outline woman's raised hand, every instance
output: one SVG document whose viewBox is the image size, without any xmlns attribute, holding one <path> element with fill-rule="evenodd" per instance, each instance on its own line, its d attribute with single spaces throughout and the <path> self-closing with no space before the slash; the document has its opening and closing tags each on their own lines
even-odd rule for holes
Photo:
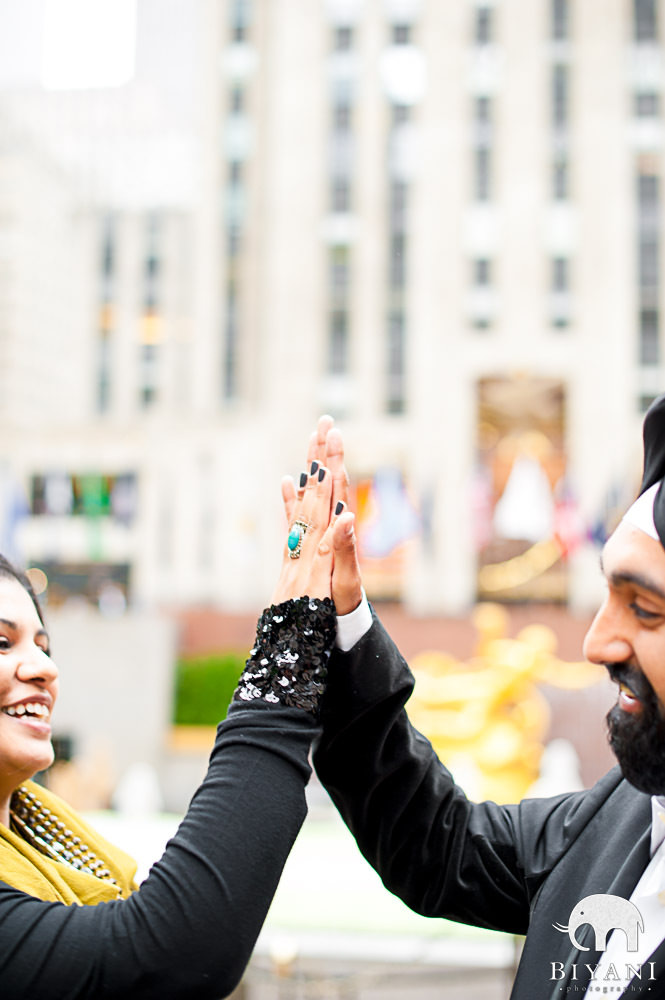
<svg viewBox="0 0 665 1000">
<path fill-rule="evenodd" d="M 324 415 L 319 419 L 316 430 L 310 435 L 307 454 L 307 472 L 302 473 L 297 489 L 290 476 L 282 480 L 282 491 L 290 541 L 295 546 L 300 531 L 300 546 L 295 559 L 287 541 L 282 570 L 274 599 L 280 601 L 307 593 L 311 596 L 332 596 L 338 614 L 343 615 L 355 609 L 362 599 L 362 585 L 357 555 L 353 513 L 347 509 L 349 480 L 345 469 L 343 437 L 330 416 Z"/>
<path fill-rule="evenodd" d="M 307 473 L 302 474 L 298 491 L 292 490 L 287 509 L 288 533 L 284 548 L 282 568 L 272 600 L 274 604 L 305 595 L 318 598 L 331 597 L 331 582 L 333 565 L 332 536 L 336 516 L 332 507 L 333 479 L 330 469 L 316 459 L 312 459 Z"/>
</svg>

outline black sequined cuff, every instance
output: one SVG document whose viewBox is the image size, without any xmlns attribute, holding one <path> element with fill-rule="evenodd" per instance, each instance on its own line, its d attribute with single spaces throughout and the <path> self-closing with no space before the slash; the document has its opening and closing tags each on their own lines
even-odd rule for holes
<svg viewBox="0 0 665 1000">
<path fill-rule="evenodd" d="M 330 598 L 318 599 L 305 596 L 272 606 L 264 611 L 258 621 L 256 641 L 233 697 L 233 701 L 249 701 L 261 699 L 269 703 L 297 707 L 318 716 L 320 699 L 325 687 L 328 659 L 335 640 L 336 628 L 335 606 Z"/>
</svg>

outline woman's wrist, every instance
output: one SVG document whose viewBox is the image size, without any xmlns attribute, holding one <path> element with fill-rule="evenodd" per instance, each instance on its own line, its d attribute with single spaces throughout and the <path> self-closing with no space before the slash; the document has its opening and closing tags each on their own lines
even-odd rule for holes
<svg viewBox="0 0 665 1000">
<path fill-rule="evenodd" d="M 272 704 L 282 704 L 302 709 L 318 716 L 320 700 L 324 690 L 329 656 L 335 641 L 336 627 L 335 606 L 330 598 L 312 598 L 305 596 L 269 606 L 258 619 L 255 645 L 250 654 L 233 697 L 235 701 L 251 702 L 259 699 Z"/>
</svg>

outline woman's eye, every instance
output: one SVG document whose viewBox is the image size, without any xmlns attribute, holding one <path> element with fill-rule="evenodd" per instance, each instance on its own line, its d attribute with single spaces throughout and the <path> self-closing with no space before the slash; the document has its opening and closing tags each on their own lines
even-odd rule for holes
<svg viewBox="0 0 665 1000">
<path fill-rule="evenodd" d="M 0 651 L 10 649 L 10 642 L 8 638 L 4 636 L 0 636 Z"/>
</svg>

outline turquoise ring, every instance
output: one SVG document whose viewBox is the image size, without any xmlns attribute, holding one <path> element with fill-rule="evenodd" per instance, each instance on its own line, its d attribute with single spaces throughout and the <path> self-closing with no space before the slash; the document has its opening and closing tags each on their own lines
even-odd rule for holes
<svg viewBox="0 0 665 1000">
<path fill-rule="evenodd" d="M 287 546 L 289 557 L 293 559 L 299 558 L 303 539 L 309 525 L 305 522 L 296 518 L 291 527 L 287 539 Z"/>
</svg>

